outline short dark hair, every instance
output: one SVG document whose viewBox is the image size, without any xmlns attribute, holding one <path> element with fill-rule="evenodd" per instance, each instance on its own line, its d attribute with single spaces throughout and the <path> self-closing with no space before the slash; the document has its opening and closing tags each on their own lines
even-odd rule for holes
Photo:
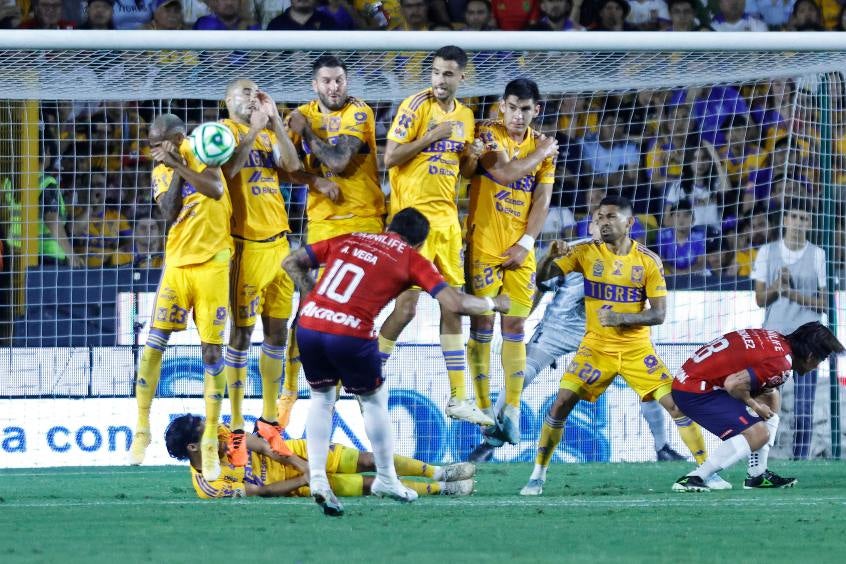
<svg viewBox="0 0 846 564">
<path fill-rule="evenodd" d="M 414 208 L 405 208 L 394 216 L 387 229 L 400 235 L 412 246 L 417 246 L 424 242 L 428 236 L 430 228 L 428 219 L 420 212 Z"/>
<path fill-rule="evenodd" d="M 810 322 L 802 325 L 791 333 L 784 336 L 790 344 L 793 358 L 806 359 L 810 356 L 821 361 L 826 359 L 833 354 L 842 354 L 846 351 L 835 335 L 826 327 L 818 322 Z"/>
<path fill-rule="evenodd" d="M 347 68 L 345 64 L 341 59 L 334 55 L 329 54 L 325 54 L 318 57 L 312 64 L 312 73 L 313 77 L 321 68 L 342 68 L 346 74 Z"/>
<path fill-rule="evenodd" d="M 170 456 L 178 460 L 188 460 L 188 445 L 192 443 L 198 443 L 200 440 L 199 425 L 204 419 L 201 415 L 185 414 L 172 419 L 165 432 L 165 442 L 167 451 Z"/>
<path fill-rule="evenodd" d="M 503 97 L 505 99 L 513 95 L 519 100 L 523 100 L 530 99 L 536 103 L 540 101 L 540 93 L 537 83 L 530 79 L 526 78 L 518 78 L 511 81 L 506 85 Z"/>
<path fill-rule="evenodd" d="M 621 210 L 625 210 L 631 214 L 633 210 L 630 200 L 620 195 L 607 195 L 600 201 L 599 206 L 608 205 L 617 206 Z"/>
<path fill-rule="evenodd" d="M 440 58 L 446 61 L 455 61 L 461 69 L 465 69 L 468 60 L 466 52 L 460 47 L 452 45 L 448 45 L 438 49 L 433 55 L 433 58 Z"/>
<path fill-rule="evenodd" d="M 671 211 L 672 213 L 679 212 L 692 212 L 693 208 L 689 199 L 683 196 L 676 204 L 672 206 Z"/>
</svg>

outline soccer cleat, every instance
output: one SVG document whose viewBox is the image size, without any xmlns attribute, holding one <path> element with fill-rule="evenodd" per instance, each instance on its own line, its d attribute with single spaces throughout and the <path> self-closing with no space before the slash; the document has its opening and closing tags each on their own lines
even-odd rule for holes
<svg viewBox="0 0 846 564">
<path fill-rule="evenodd" d="M 149 430 L 137 430 L 134 434 L 128 454 L 128 461 L 130 465 L 139 465 L 143 462 L 147 448 L 151 442 L 151 436 Z"/>
<path fill-rule="evenodd" d="M 716 473 L 714 473 L 705 480 L 706 485 L 712 490 L 729 490 L 733 488 L 732 484 L 721 477 Z"/>
<path fill-rule="evenodd" d="M 283 390 L 276 402 L 278 423 L 281 428 L 287 428 L 294 403 L 299 399 L 297 394 L 288 390 Z"/>
<path fill-rule="evenodd" d="M 289 456 L 293 454 L 281 435 L 283 430 L 278 423 L 272 423 L 260 418 L 255 423 L 255 432 L 267 441 L 273 451 L 282 456 Z"/>
<path fill-rule="evenodd" d="M 227 454 L 229 461 L 233 466 L 240 467 L 246 466 L 248 457 L 246 443 L 246 436 L 243 430 L 240 429 L 232 431 L 230 435 L 227 444 Z"/>
<path fill-rule="evenodd" d="M 456 496 L 466 496 L 470 495 L 474 492 L 475 484 L 474 480 L 470 479 L 450 482 L 440 482 L 441 491 L 440 492 L 441 495 Z"/>
<path fill-rule="evenodd" d="M 458 463 L 447 465 L 442 468 L 442 473 L 439 481 L 450 482 L 467 480 L 475 477 L 476 469 L 475 465 L 469 462 L 462 462 Z"/>
<path fill-rule="evenodd" d="M 769 470 L 766 470 L 762 475 L 755 477 L 747 476 L 744 482 L 744 489 L 761 489 L 790 488 L 797 484 L 798 479 L 794 477 L 784 478 Z"/>
<path fill-rule="evenodd" d="M 482 428 L 483 439 L 487 444 L 495 448 L 505 445 L 506 437 L 498 421 L 493 425 Z"/>
<path fill-rule="evenodd" d="M 451 397 L 445 409 L 446 416 L 455 419 L 464 420 L 474 424 L 488 426 L 494 425 L 494 420 L 478 408 L 475 404 L 468 400 L 459 400 Z"/>
<path fill-rule="evenodd" d="M 204 479 L 209 482 L 217 480 L 220 476 L 221 470 L 219 458 L 217 436 L 210 439 L 204 438 L 201 441 L 202 475 Z"/>
<path fill-rule="evenodd" d="M 322 508 L 324 515 L 329 516 L 342 516 L 344 512 L 343 506 L 337 498 L 331 488 L 327 485 L 311 487 L 311 494 L 316 503 Z"/>
<path fill-rule="evenodd" d="M 685 475 L 678 479 L 672 486 L 672 490 L 678 492 L 707 492 L 711 490 L 706 483 L 701 477 L 692 475 Z"/>
<path fill-rule="evenodd" d="M 506 404 L 499 414 L 497 422 L 499 428 L 506 442 L 510 444 L 515 445 L 519 443 L 521 437 L 520 424 L 520 409 L 513 406 Z"/>
<path fill-rule="evenodd" d="M 496 447 L 491 445 L 485 440 L 476 447 L 471 452 L 468 457 L 468 461 L 475 464 L 491 461 Z"/>
<path fill-rule="evenodd" d="M 414 501 L 418 498 L 418 494 L 414 491 L 404 486 L 398 479 L 394 479 L 392 483 L 386 482 L 377 477 L 374 481 L 371 487 L 371 495 L 382 498 L 386 497 L 400 502 L 409 503 Z"/>
<path fill-rule="evenodd" d="M 687 458 L 670 447 L 669 444 L 665 444 L 662 448 L 656 451 L 656 455 L 657 461 L 676 461 L 687 460 Z"/>
<path fill-rule="evenodd" d="M 543 488 L 545 480 L 537 478 L 535 479 L 530 479 L 526 485 L 519 492 L 521 496 L 540 496 L 543 492 Z"/>
</svg>

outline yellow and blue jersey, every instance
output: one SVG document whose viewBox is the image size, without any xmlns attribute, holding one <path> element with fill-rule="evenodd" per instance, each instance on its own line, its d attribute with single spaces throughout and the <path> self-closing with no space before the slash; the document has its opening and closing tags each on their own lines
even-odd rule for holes
<svg viewBox="0 0 846 564">
<path fill-rule="evenodd" d="M 405 99 L 401 104 L 387 136 L 388 140 L 400 144 L 406 144 L 419 138 L 442 122 L 453 122 L 453 133 L 449 138 L 434 142 L 404 164 L 390 168 L 389 175 L 391 189 L 391 216 L 406 207 L 415 207 L 428 218 L 431 224 L 440 226 L 457 222 L 456 192 L 460 166 L 460 158 L 467 143 L 472 143 L 474 136 L 474 118 L 471 110 L 456 99 L 453 109 L 449 112 L 442 110 L 430 88 Z"/>
<path fill-rule="evenodd" d="M 280 187 L 280 180 L 274 153 L 277 141 L 275 133 L 268 129 L 263 129 L 257 136 L 244 166 L 229 182 L 233 207 L 232 226 L 232 233 L 240 238 L 256 241 L 262 241 L 290 230 L 285 203 Z M 220 122 L 230 129 L 237 143 L 249 132 L 249 125 L 238 123 L 230 119 L 225 119 Z"/>
<path fill-rule="evenodd" d="M 525 234 L 534 192 L 539 185 L 554 183 L 555 165 L 553 157 L 548 157 L 525 176 L 507 185 L 498 183 L 489 172 L 480 167 L 471 184 L 468 227 L 471 241 L 474 248 L 490 256 L 499 257 Z M 486 151 L 506 153 L 508 159 L 522 159 L 535 151 L 538 134 L 529 127 L 523 140 L 518 142 L 511 139 L 502 121 L 488 121 L 477 124 L 476 135 L 486 146 Z"/>
<path fill-rule="evenodd" d="M 553 261 L 564 273 L 579 272 L 584 275 L 586 322 L 585 340 L 600 344 L 605 350 L 617 346 L 623 348 L 650 343 L 650 329 L 646 326 L 616 327 L 604 327 L 599 323 L 598 312 L 602 309 L 610 309 L 619 313 L 636 313 L 644 311 L 647 299 L 667 296 L 666 283 L 660 258 L 653 252 L 633 240 L 629 254 L 623 256 L 613 253 L 604 242 L 587 241 L 571 245 L 567 254 Z"/>
<path fill-rule="evenodd" d="M 168 232 L 165 254 L 168 266 L 185 266 L 205 263 L 219 253 L 226 251 L 232 252 L 233 244 L 230 232 L 230 221 L 232 214 L 232 206 L 223 174 L 219 172 L 221 181 L 224 185 L 224 194 L 216 200 L 200 193 L 187 181 L 182 183 L 182 207 L 177 218 L 171 226 Z M 169 189 L 174 172 L 171 168 L 159 163 L 152 172 L 153 193 L 156 200 Z M 180 146 L 179 151 L 187 166 L 195 172 L 203 172 L 207 167 L 195 157 L 187 139 Z"/>
</svg>

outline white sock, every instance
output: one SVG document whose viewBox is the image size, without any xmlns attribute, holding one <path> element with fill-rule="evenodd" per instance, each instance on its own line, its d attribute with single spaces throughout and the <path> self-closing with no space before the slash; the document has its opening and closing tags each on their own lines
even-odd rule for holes
<svg viewBox="0 0 846 564">
<path fill-rule="evenodd" d="M 377 478 L 390 483 L 398 480 L 393 462 L 393 453 L 394 447 L 393 442 L 392 425 L 388 410 L 388 392 L 386 386 L 382 385 L 379 389 L 372 393 L 360 396 L 365 428 L 368 437 L 373 451 L 377 474 Z"/>
<path fill-rule="evenodd" d="M 310 406 L 306 422 L 307 452 L 311 483 L 320 485 L 324 487 L 328 485 L 328 479 L 326 471 L 326 466 L 331 436 L 333 411 L 336 398 L 336 392 L 335 387 L 327 387 L 319 390 L 312 389 Z"/>
<path fill-rule="evenodd" d="M 737 435 L 725 441 L 713 452 L 708 457 L 706 461 L 695 470 L 687 475 L 697 476 L 705 480 L 713 474 L 733 465 L 735 463 L 750 454 L 751 450 L 748 442 L 743 435 Z"/>
<path fill-rule="evenodd" d="M 665 425 L 664 412 L 665 411 L 658 401 L 641 402 L 640 405 L 641 412 L 648 425 L 653 436 L 655 448 L 656 452 L 662 449 L 667 443 L 667 434 Z"/>
<path fill-rule="evenodd" d="M 747 472 L 750 477 L 756 477 L 761 475 L 766 471 L 768 463 L 768 456 L 770 449 L 774 444 L 777 431 L 780 419 L 777 414 L 765 421 L 768 430 L 769 436 L 767 443 L 757 450 L 751 453 L 749 457 Z"/>
<path fill-rule="evenodd" d="M 530 477 L 530 480 L 538 479 L 544 481 L 547 473 L 548 467 L 535 463 L 533 471 Z"/>
<path fill-rule="evenodd" d="M 434 470 L 434 473 L 432 479 L 435 481 L 441 481 L 443 477 L 443 466 L 433 466 Z"/>
</svg>

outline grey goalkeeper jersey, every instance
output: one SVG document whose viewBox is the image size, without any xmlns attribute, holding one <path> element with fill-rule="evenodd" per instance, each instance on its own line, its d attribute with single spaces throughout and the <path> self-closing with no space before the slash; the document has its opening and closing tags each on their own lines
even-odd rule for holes
<svg viewBox="0 0 846 564">
<path fill-rule="evenodd" d="M 553 298 L 547 306 L 541 321 L 537 326 L 529 344 L 553 350 L 563 355 L 560 351 L 575 351 L 584 335 L 586 318 L 584 299 L 584 279 L 581 273 L 570 273 L 565 276 L 559 276 L 544 283 L 544 289 L 554 292 Z"/>
</svg>

